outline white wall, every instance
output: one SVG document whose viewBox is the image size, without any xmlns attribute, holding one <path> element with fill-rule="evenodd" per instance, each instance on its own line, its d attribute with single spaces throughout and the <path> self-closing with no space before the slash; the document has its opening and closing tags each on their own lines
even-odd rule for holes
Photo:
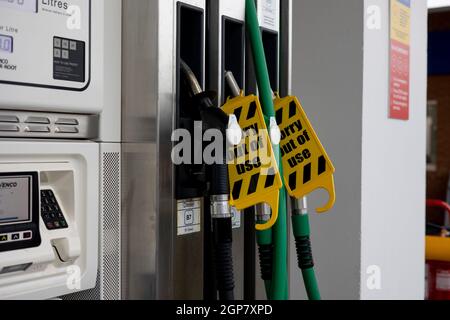
<svg viewBox="0 0 450 320">
<path fill-rule="evenodd" d="M 389 102 L 388 90 L 389 68 L 389 6 L 388 1 L 376 0 L 365 0 L 366 9 L 371 5 L 381 6 L 382 30 L 373 30 L 365 29 L 364 64 L 363 148 L 362 173 L 362 249 L 361 253 L 362 269 L 362 278 L 361 295 L 363 299 L 424 299 L 424 250 L 426 179 L 426 86 L 427 67 L 426 62 L 427 40 L 427 5 L 425 1 L 412 1 L 411 46 L 411 101 L 410 120 L 406 122 L 388 119 Z M 371 266 L 378 266 L 381 272 L 381 290 L 370 290 L 367 285 L 367 277 L 366 270 Z"/>
<path fill-rule="evenodd" d="M 425 195 L 426 36 L 426 1 L 413 1 L 412 36 L 412 53 L 411 118 L 409 122 L 388 120 L 388 0 L 293 0 L 293 93 L 300 97 L 304 106 L 336 166 L 337 203 L 335 209 L 327 215 L 312 217 L 313 247 L 323 299 L 419 299 L 423 297 L 424 261 Z M 296 264 L 295 249 L 292 241 L 291 252 L 291 299 L 305 299 L 303 284 Z M 382 29 L 375 31 L 365 29 L 365 10 L 371 3 L 381 7 Z M 381 268 L 381 290 L 372 291 L 368 289 L 366 271 L 372 264 Z M 320 193 L 310 197 L 310 207 L 315 208 L 326 199 L 324 195 Z"/>
</svg>

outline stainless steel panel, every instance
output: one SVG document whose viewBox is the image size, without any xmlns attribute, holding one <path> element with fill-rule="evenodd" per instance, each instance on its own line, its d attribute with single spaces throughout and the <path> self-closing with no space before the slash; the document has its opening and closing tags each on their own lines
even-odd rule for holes
<svg viewBox="0 0 450 320">
<path fill-rule="evenodd" d="M 177 237 L 176 208 L 174 198 L 174 170 L 171 159 L 171 136 L 174 128 L 175 106 L 175 83 L 176 0 L 134 0 L 123 2 L 123 113 L 123 200 L 124 217 L 126 217 L 128 250 L 126 273 L 127 290 L 125 297 L 131 299 L 201 299 L 203 291 L 203 233 Z M 185 1 L 190 4 L 204 7 L 204 1 L 192 1 Z"/>
<path fill-rule="evenodd" d="M 280 95 L 285 96 L 293 94 L 292 89 L 292 0 L 280 0 L 280 77 L 279 81 L 280 85 Z M 288 214 L 288 230 L 287 247 L 290 248 L 290 244 L 292 229 L 291 222 L 291 216 Z M 297 257 L 289 255 L 289 248 L 288 250 L 288 261 L 292 259 L 297 259 Z M 292 201 L 288 201 L 288 212 L 291 212 L 290 207 Z M 288 271 L 288 279 L 291 273 Z M 289 278 L 289 286 L 291 282 Z M 288 263 L 288 269 L 290 264 Z"/>
<path fill-rule="evenodd" d="M 281 16 L 280 23 L 280 89 L 280 95 L 284 96 L 292 94 L 292 26 L 292 0 L 280 0 L 280 12 Z"/>
<path fill-rule="evenodd" d="M 123 21 L 123 60 L 122 91 L 123 185 L 122 194 L 123 204 L 122 209 L 127 229 L 125 233 L 128 250 L 125 263 L 127 290 L 124 294 L 126 299 L 156 299 L 156 202 L 156 142 L 158 134 L 156 129 L 157 117 L 157 72 L 151 72 L 152 68 L 157 69 L 158 1 L 135 0 L 133 1 L 122 1 Z"/>
</svg>

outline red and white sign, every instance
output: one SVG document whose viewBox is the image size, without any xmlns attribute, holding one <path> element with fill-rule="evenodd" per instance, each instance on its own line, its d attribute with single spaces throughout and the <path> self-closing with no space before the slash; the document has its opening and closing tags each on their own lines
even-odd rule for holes
<svg viewBox="0 0 450 320">
<path fill-rule="evenodd" d="M 390 119 L 409 120 L 410 114 L 410 27 L 411 5 L 409 0 L 391 0 L 391 24 L 390 57 Z"/>
</svg>

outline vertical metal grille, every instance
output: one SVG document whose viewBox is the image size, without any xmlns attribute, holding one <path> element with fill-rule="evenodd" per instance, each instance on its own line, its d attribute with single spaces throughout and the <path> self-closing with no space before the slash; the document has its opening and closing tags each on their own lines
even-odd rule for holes
<svg viewBox="0 0 450 320">
<path fill-rule="evenodd" d="M 121 231 L 121 204 L 120 200 L 121 196 L 121 175 L 120 153 L 103 153 L 103 172 L 102 181 L 103 185 L 102 200 L 102 212 L 103 216 L 102 227 L 102 277 L 101 281 L 103 297 L 104 300 L 121 300 L 121 239 L 120 235 Z"/>
<path fill-rule="evenodd" d="M 102 184 L 101 189 L 100 246 L 99 272 L 96 287 L 93 289 L 65 296 L 61 299 L 68 300 L 121 300 L 121 294 L 121 212 L 121 161 L 119 152 L 106 152 L 102 154 L 101 172 L 101 180 Z"/>
</svg>

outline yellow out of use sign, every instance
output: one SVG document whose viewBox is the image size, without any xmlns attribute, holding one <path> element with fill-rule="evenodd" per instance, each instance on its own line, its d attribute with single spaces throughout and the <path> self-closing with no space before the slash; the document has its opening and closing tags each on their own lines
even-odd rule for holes
<svg viewBox="0 0 450 320">
<path fill-rule="evenodd" d="M 301 198 L 320 188 L 327 190 L 330 197 L 328 203 L 322 208 L 316 209 L 319 214 L 330 210 L 334 205 L 336 197 L 335 192 L 334 176 L 335 169 L 310 122 L 299 101 L 296 97 L 291 96 L 284 98 L 276 98 L 274 102 L 276 114 L 277 122 L 281 131 L 281 141 L 280 145 L 282 157 L 284 179 L 289 195 L 297 199 Z"/>
<path fill-rule="evenodd" d="M 243 210 L 259 204 L 266 203 L 271 207 L 272 211 L 271 219 L 265 224 L 256 226 L 257 230 L 265 230 L 271 228 L 275 223 L 278 217 L 279 193 L 282 186 L 282 182 L 273 150 L 266 124 L 258 98 L 254 95 L 246 96 L 240 96 L 229 100 L 222 108 L 229 115 L 235 115 L 244 134 L 243 138 L 239 144 L 230 148 L 228 163 L 230 182 L 231 196 L 231 200 L 230 204 L 239 210 Z"/>
</svg>

